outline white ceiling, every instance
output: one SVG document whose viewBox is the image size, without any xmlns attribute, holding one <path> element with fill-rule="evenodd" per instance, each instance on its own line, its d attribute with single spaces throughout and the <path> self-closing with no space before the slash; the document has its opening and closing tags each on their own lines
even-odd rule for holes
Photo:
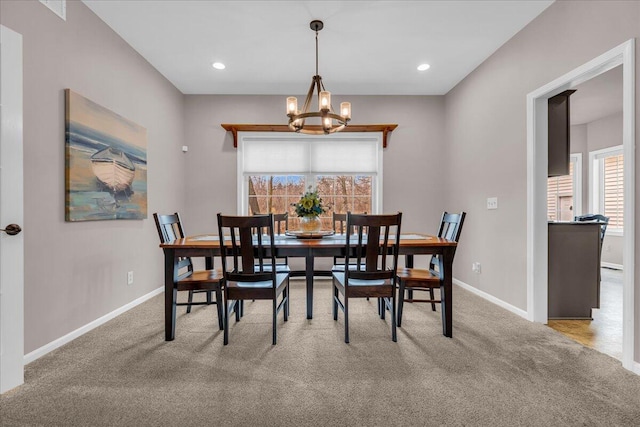
<svg viewBox="0 0 640 427">
<path fill-rule="evenodd" d="M 339 95 L 441 95 L 447 92 L 553 2 L 548 0 L 454 1 L 266 1 L 82 0 L 94 12 L 181 91 L 186 94 L 259 94 L 298 95 L 306 93 L 315 70 L 315 50 L 314 33 L 309 27 L 310 20 L 319 19 L 325 23 L 319 34 L 319 72 L 327 89 Z M 424 61 L 432 65 L 428 71 L 418 72 L 415 68 Z M 216 61 L 226 63 L 226 70 L 214 70 L 210 65 Z"/>
</svg>

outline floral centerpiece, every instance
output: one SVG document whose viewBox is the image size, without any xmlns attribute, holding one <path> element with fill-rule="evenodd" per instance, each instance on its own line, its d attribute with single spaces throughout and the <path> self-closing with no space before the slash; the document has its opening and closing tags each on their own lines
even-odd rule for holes
<svg viewBox="0 0 640 427">
<path fill-rule="evenodd" d="M 296 215 L 301 218 L 300 223 L 300 230 L 307 232 L 312 232 L 319 231 L 321 227 L 321 222 L 319 218 L 320 215 L 328 210 L 328 207 L 325 207 L 322 200 L 316 191 L 312 191 L 312 187 L 310 185 L 308 190 L 297 203 L 292 203 L 291 206 L 295 207 Z"/>
</svg>

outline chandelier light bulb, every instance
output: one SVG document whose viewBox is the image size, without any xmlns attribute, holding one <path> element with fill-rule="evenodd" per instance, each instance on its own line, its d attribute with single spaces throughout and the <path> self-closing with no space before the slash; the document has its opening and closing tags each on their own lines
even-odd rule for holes
<svg viewBox="0 0 640 427">
<path fill-rule="evenodd" d="M 295 97 L 288 97 L 287 100 L 287 114 L 289 115 L 294 114 L 292 115 L 296 114 L 297 110 L 297 98 Z"/>
<path fill-rule="evenodd" d="M 326 110 L 330 109 L 331 101 L 330 102 L 331 96 L 330 92 L 326 91 L 321 91 L 320 94 L 319 109 L 322 110 Z"/>
<path fill-rule="evenodd" d="M 418 71 L 425 71 L 429 69 L 430 67 L 430 65 L 426 63 L 422 63 L 424 64 L 420 64 L 417 68 Z"/>
<path fill-rule="evenodd" d="M 340 105 L 340 107 L 341 115 L 347 119 L 350 119 L 351 117 L 351 106 L 350 102 L 342 102 Z"/>
</svg>

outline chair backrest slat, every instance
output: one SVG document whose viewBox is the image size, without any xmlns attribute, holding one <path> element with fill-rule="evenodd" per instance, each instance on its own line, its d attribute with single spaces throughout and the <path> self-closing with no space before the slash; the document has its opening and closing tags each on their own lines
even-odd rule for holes
<svg viewBox="0 0 640 427">
<path fill-rule="evenodd" d="M 466 215 L 466 212 L 456 213 L 449 213 L 445 211 L 442 216 L 438 233 L 438 237 L 453 241 L 458 242 L 459 240 Z M 437 255 L 433 255 L 430 261 L 430 269 L 434 270 L 436 265 L 441 265 L 441 256 Z"/>
<path fill-rule="evenodd" d="M 168 215 L 160 215 L 156 213 L 153 214 L 161 244 L 162 243 L 169 243 L 175 240 L 186 237 L 182 224 L 179 213 L 176 213 Z M 187 272 L 180 275 L 180 279 L 188 276 L 192 273 L 193 269 L 192 261 L 190 257 L 186 257 L 178 260 L 178 269 L 187 268 Z"/>
<path fill-rule="evenodd" d="M 273 215 L 233 216 L 225 216 L 218 214 L 219 237 L 224 271 L 227 280 L 241 282 L 254 282 L 272 280 L 274 287 L 276 270 L 275 259 L 275 245 L 273 221 Z M 227 269 L 227 258 L 233 259 L 233 269 Z M 265 267 L 270 265 L 270 269 Z"/>
<path fill-rule="evenodd" d="M 395 280 L 399 248 L 401 221 L 402 216 L 400 212 L 396 214 L 386 215 L 347 214 L 347 229 L 352 229 L 356 232 L 354 236 L 347 234 L 346 239 L 347 248 L 346 252 L 345 263 L 349 264 L 352 250 L 356 259 L 355 268 L 345 268 L 345 286 L 348 286 L 349 279 L 376 280 Z M 391 268 L 387 266 L 387 256 L 391 256 Z M 363 269 L 362 262 L 363 257 L 365 261 Z M 354 243 L 355 247 L 351 248 Z"/>
</svg>

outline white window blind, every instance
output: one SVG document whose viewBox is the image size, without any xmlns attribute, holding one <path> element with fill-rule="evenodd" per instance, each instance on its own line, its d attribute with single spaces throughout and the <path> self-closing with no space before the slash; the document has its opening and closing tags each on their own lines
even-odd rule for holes
<svg viewBox="0 0 640 427">
<path fill-rule="evenodd" d="M 379 138 L 322 138 L 268 139 L 256 137 L 241 138 L 244 174 L 280 173 L 285 174 L 296 173 L 300 174 L 353 173 L 377 174 L 380 161 Z"/>
<path fill-rule="evenodd" d="M 603 209 L 605 216 L 609 217 L 609 226 L 613 228 L 623 228 L 623 204 L 624 200 L 623 193 L 623 154 L 619 154 L 610 156 L 604 158 L 604 181 L 603 185 L 604 195 L 603 200 L 604 204 Z"/>
<path fill-rule="evenodd" d="M 607 233 L 611 233 L 620 235 L 623 231 L 624 225 L 624 160 L 622 146 L 621 145 L 590 152 L 590 179 L 592 187 L 591 193 L 590 206 L 591 213 L 601 214 L 609 218 Z"/>
</svg>

